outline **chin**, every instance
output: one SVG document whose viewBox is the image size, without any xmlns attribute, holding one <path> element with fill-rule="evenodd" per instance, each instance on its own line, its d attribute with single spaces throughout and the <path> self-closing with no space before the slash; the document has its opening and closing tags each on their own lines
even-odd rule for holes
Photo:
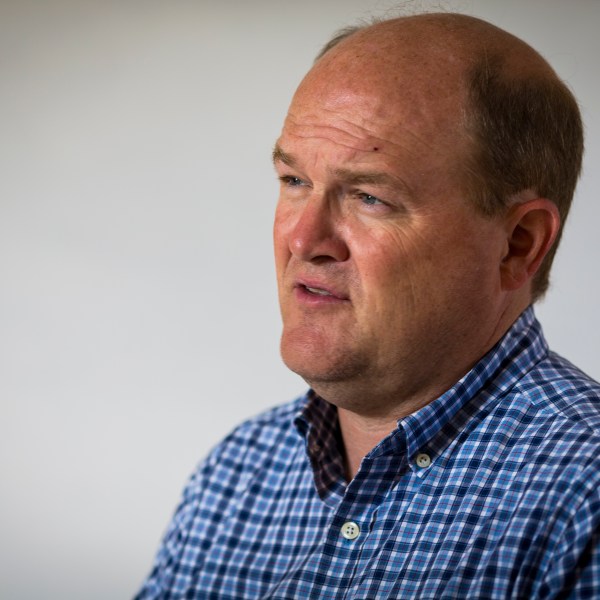
<svg viewBox="0 0 600 600">
<path fill-rule="evenodd" d="M 356 352 L 328 348 L 324 345 L 316 345 L 312 343 L 300 343 L 296 340 L 292 342 L 287 335 L 283 335 L 281 343 L 281 354 L 284 364 L 292 371 L 300 376 L 317 392 L 321 388 L 336 385 L 347 385 L 358 381 L 364 376 L 366 369 L 366 363 Z"/>
</svg>

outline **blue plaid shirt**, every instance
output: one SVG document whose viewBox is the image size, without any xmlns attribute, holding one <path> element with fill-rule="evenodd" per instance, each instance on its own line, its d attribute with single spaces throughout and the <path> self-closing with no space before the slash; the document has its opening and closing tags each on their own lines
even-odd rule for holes
<svg viewBox="0 0 600 600">
<path fill-rule="evenodd" d="M 434 402 L 398 422 L 398 427 L 365 457 L 355 478 L 346 485 L 335 408 L 311 392 L 301 399 L 246 422 L 222 442 L 192 476 L 159 551 L 155 565 L 137 598 L 142 599 L 374 599 L 499 599 L 600 598 L 600 386 L 548 349 L 532 309 L 527 310 L 502 340 L 468 374 Z"/>
</svg>

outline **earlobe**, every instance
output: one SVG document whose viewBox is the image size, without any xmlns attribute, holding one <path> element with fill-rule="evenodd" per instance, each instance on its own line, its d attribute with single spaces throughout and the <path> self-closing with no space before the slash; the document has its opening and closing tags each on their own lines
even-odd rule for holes
<svg viewBox="0 0 600 600">
<path fill-rule="evenodd" d="M 560 217 L 556 205 L 550 200 L 543 198 L 535 198 L 513 205 L 508 211 L 506 216 L 507 232 L 507 250 L 501 265 L 501 279 L 503 290 L 512 291 L 522 288 L 532 279 L 557 237 L 560 227 Z"/>
</svg>

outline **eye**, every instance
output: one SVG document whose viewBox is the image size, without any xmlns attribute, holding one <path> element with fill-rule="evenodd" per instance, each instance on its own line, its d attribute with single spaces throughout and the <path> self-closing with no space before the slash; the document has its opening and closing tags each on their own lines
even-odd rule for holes
<svg viewBox="0 0 600 600">
<path fill-rule="evenodd" d="M 305 182 L 297 177 L 293 176 L 280 176 L 279 179 L 282 184 L 288 187 L 298 187 L 306 184 Z"/>
<path fill-rule="evenodd" d="M 386 204 L 378 198 L 372 195 L 364 193 L 360 193 L 356 195 L 362 202 L 364 204 L 370 206 L 381 205 Z"/>
</svg>

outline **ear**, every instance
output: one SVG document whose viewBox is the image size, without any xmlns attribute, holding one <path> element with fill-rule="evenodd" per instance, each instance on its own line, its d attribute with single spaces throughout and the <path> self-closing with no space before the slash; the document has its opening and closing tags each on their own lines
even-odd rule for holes
<svg viewBox="0 0 600 600">
<path fill-rule="evenodd" d="M 503 289 L 508 291 L 520 289 L 533 278 L 544 258 L 552 246 L 558 234 L 560 227 L 560 218 L 558 209 L 552 201 L 544 198 L 531 198 L 534 194 L 530 191 L 519 196 L 526 196 L 530 198 L 512 205 L 506 215 L 507 250 L 501 264 L 501 281 Z"/>
</svg>

